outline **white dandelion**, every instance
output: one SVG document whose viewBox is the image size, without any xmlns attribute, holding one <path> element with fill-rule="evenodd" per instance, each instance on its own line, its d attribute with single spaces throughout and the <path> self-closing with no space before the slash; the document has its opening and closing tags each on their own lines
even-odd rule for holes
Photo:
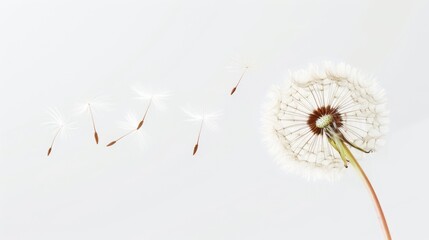
<svg viewBox="0 0 429 240">
<path fill-rule="evenodd" d="M 66 136 L 69 130 L 75 129 L 74 128 L 73 123 L 65 120 L 65 118 L 61 112 L 57 109 L 56 108 L 52 108 L 48 110 L 49 117 L 52 119 L 44 124 L 47 125 L 52 128 L 54 132 L 54 136 L 47 153 L 47 156 L 51 156 L 50 155 L 53 149 L 54 144 L 58 136 Z"/>
<path fill-rule="evenodd" d="M 230 93 L 230 96 L 234 94 L 245 75 L 250 69 L 254 67 L 255 64 L 253 59 L 251 58 L 237 55 L 233 57 L 231 62 L 229 66 L 226 68 L 233 72 L 239 72 L 240 76 L 238 80 L 232 89 Z"/>
<path fill-rule="evenodd" d="M 188 108 L 183 108 L 184 113 L 190 118 L 186 119 L 189 121 L 195 122 L 199 122 L 200 127 L 199 128 L 197 139 L 193 149 L 193 156 L 197 153 L 199 145 L 201 135 L 203 128 L 203 126 L 205 126 L 209 129 L 216 129 L 217 125 L 216 120 L 218 120 L 221 115 L 220 111 L 208 113 L 203 112 L 202 114 L 194 112 Z"/>
<path fill-rule="evenodd" d="M 376 149 L 386 131 L 387 117 L 384 91 L 380 89 L 373 79 L 364 75 L 356 69 L 344 64 L 335 65 L 330 63 L 326 63 L 321 70 L 316 66 L 311 66 L 306 70 L 298 71 L 290 75 L 290 80 L 286 87 L 275 87 L 270 94 L 271 99 L 265 113 L 264 124 L 265 139 L 279 164 L 288 170 L 302 175 L 310 179 L 326 178 L 331 180 L 337 179 L 349 163 L 355 168 L 364 181 L 370 192 L 376 206 L 386 237 L 390 240 L 390 233 L 380 204 L 373 188 L 368 178 L 349 148 L 349 147 L 361 153 L 368 153 Z"/>
<path fill-rule="evenodd" d="M 108 109 L 109 105 L 107 102 L 105 97 L 103 97 L 99 96 L 99 97 L 94 98 L 85 102 L 78 107 L 78 113 L 81 114 L 85 113 L 89 113 L 94 133 L 94 138 L 97 145 L 99 141 L 99 135 L 97 131 L 96 125 L 94 117 L 94 109 Z"/>
</svg>

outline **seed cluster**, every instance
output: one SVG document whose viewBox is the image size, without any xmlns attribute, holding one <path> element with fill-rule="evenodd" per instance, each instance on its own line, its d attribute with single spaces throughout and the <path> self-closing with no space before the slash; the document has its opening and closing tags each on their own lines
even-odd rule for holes
<svg viewBox="0 0 429 240">
<path fill-rule="evenodd" d="M 332 124 L 333 124 L 338 128 L 339 128 L 343 125 L 342 118 L 340 114 L 337 109 L 338 108 L 332 108 L 329 104 L 328 106 L 324 106 L 316 109 L 308 116 L 307 124 L 311 130 L 314 134 L 319 135 L 324 131 L 323 127 L 318 126 L 317 122 L 326 116 L 331 116 L 332 120 Z"/>
</svg>

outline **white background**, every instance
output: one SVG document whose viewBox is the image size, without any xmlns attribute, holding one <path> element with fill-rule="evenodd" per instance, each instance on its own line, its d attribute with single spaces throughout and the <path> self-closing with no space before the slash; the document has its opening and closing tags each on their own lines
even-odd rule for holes
<svg viewBox="0 0 429 240">
<path fill-rule="evenodd" d="M 226 1 L 12 1 L 1 1 L 0 10 L 0 239 L 196 239 L 383 239 L 371 200 L 360 180 L 352 169 L 338 182 L 311 182 L 283 171 L 274 164 L 261 140 L 260 126 L 261 108 L 271 84 L 281 84 L 289 69 L 293 71 L 326 60 L 349 63 L 376 77 L 388 93 L 391 124 L 385 147 L 362 161 L 383 205 L 394 239 L 429 239 L 427 232 L 429 164 L 427 138 L 429 120 L 428 81 L 429 5 L 427 1 Z M 136 85 L 172 92 L 164 111 L 152 109 L 140 134 L 133 135 L 109 149 L 104 146 L 125 131 L 117 125 L 129 112 L 142 113 L 147 103 L 135 99 L 131 87 Z M 199 125 L 188 121 L 180 108 L 188 105 L 209 110 L 223 110 L 217 131 L 203 131 L 199 152 L 193 158 L 192 151 Z M 45 110 L 55 106 L 76 123 L 77 128 L 66 138 L 59 139 L 50 158 L 45 155 L 54 133 L 42 124 L 50 119 Z M 88 114 L 75 115 L 75 106 L 89 98 L 101 95 L 110 96 L 111 111 L 94 110 L 101 143 L 95 146 Z M 226 70 L 232 56 L 237 55 L 255 59 L 256 63 L 233 96 L 228 95 L 240 73 Z"/>
</svg>

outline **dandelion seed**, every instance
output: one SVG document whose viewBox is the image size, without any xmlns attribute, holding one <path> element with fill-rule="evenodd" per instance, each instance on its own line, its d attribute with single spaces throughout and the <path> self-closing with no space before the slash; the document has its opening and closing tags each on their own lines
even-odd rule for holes
<svg viewBox="0 0 429 240">
<path fill-rule="evenodd" d="M 199 122 L 200 122 L 200 124 L 197 139 L 193 149 L 193 156 L 197 153 L 199 145 L 201 135 L 203 128 L 204 125 L 208 128 L 214 129 L 217 126 L 215 122 L 220 116 L 221 114 L 220 112 L 206 113 L 201 114 L 195 113 L 186 109 L 182 109 L 189 118 L 188 121 Z"/>
<path fill-rule="evenodd" d="M 73 129 L 73 123 L 65 121 L 65 119 L 63 115 L 56 109 L 49 109 L 49 111 L 48 112 L 51 118 L 51 121 L 45 123 L 46 125 L 51 126 L 54 130 L 54 135 L 47 153 L 47 156 L 51 156 L 50 155 L 53 149 L 54 145 L 55 142 L 58 137 L 59 136 L 67 134 L 67 131 Z"/>
<path fill-rule="evenodd" d="M 91 119 L 94 132 L 94 136 L 96 144 L 98 144 L 99 139 L 98 134 L 97 132 L 95 123 L 93 114 L 92 110 L 91 105 L 90 103 L 86 104 L 88 105 L 88 107 Z"/>
<path fill-rule="evenodd" d="M 327 62 L 321 70 L 314 66 L 291 74 L 289 86 L 282 88 L 277 87 L 271 93 L 271 101 L 266 111 L 264 126 L 266 133 L 266 141 L 270 144 L 271 150 L 276 157 L 277 162 L 287 170 L 301 174 L 308 178 L 318 178 L 337 179 L 343 171 L 349 164 L 353 166 L 362 178 L 371 195 L 382 224 L 383 229 L 387 239 L 391 239 L 389 229 L 380 204 L 373 188 L 368 178 L 349 148 L 350 147 L 362 153 L 368 153 L 375 150 L 386 130 L 387 114 L 384 107 L 385 103 L 384 93 L 371 78 L 365 76 L 356 69 L 344 64 L 333 65 Z"/>
<path fill-rule="evenodd" d="M 235 56 L 232 60 L 232 61 L 231 65 L 227 67 L 229 70 L 236 72 L 241 72 L 241 74 L 238 80 L 235 85 L 232 89 L 230 93 L 230 95 L 233 95 L 236 91 L 241 82 L 245 75 L 248 71 L 253 65 L 253 61 L 249 58 L 245 58 L 237 56 Z"/>
<path fill-rule="evenodd" d="M 242 79 L 247 71 L 248 71 L 249 67 L 247 66 L 246 66 L 241 75 L 238 81 L 231 91 L 230 95 L 233 95 L 238 87 Z"/>
<path fill-rule="evenodd" d="M 90 116 L 91 121 L 94 133 L 94 135 L 95 143 L 98 144 L 99 140 L 99 136 L 98 132 L 96 128 L 96 124 L 94 118 L 94 108 L 101 109 L 107 109 L 108 105 L 106 99 L 103 97 L 96 97 L 86 102 L 79 107 L 78 112 L 82 114 L 83 113 L 88 112 Z"/>
<path fill-rule="evenodd" d="M 144 123 L 147 117 L 148 112 L 151 107 L 156 107 L 160 109 L 164 109 L 164 102 L 169 96 L 170 95 L 166 92 L 157 94 L 151 93 L 147 91 L 143 91 L 136 88 L 132 89 L 138 94 L 137 98 L 143 100 L 148 101 L 146 108 L 142 117 L 136 124 L 135 122 L 134 128 L 129 130 L 128 132 L 117 139 L 107 144 L 107 147 L 111 146 L 115 144 L 120 140 L 137 131 L 140 130 Z"/>
<path fill-rule="evenodd" d="M 135 116 L 134 114 L 128 114 L 125 122 L 121 122 L 120 127 L 121 125 L 121 128 L 127 131 L 124 135 L 121 136 L 117 139 L 107 144 L 107 147 L 109 147 L 115 144 L 122 139 L 133 133 L 138 131 L 138 129 L 134 126 L 138 125 L 139 121 Z"/>
<path fill-rule="evenodd" d="M 204 121 L 202 118 L 201 122 L 198 135 L 196 143 L 194 146 L 193 153 L 193 155 L 195 155 L 198 149 L 199 143 L 200 138 L 201 134 Z"/>
<path fill-rule="evenodd" d="M 138 99 L 141 99 L 149 102 L 145 110 L 144 114 L 142 118 L 139 122 L 137 126 L 137 130 L 141 128 L 144 123 L 145 120 L 149 110 L 152 105 L 153 105 L 158 108 L 163 109 L 164 107 L 164 102 L 169 96 L 168 92 L 161 93 L 157 94 L 151 93 L 147 91 L 143 91 L 133 87 L 134 91 L 138 94 Z"/>
</svg>

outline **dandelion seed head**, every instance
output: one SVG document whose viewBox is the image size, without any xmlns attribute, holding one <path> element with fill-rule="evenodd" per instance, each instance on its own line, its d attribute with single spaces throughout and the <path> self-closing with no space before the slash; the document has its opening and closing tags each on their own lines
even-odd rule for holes
<svg viewBox="0 0 429 240">
<path fill-rule="evenodd" d="M 374 151 L 381 142 L 387 128 L 387 113 L 385 109 L 385 96 L 374 80 L 349 65 L 343 64 L 335 64 L 328 62 L 321 67 L 311 65 L 305 70 L 300 70 L 290 74 L 288 83 L 282 87 L 274 87 L 270 93 L 270 101 L 265 111 L 264 120 L 264 127 L 265 139 L 279 164 L 288 170 L 302 175 L 310 179 L 317 179 L 321 178 L 334 180 L 339 178 L 344 169 L 343 162 L 339 154 L 329 143 L 325 128 L 332 125 L 352 144 L 364 149 Z"/>
</svg>

